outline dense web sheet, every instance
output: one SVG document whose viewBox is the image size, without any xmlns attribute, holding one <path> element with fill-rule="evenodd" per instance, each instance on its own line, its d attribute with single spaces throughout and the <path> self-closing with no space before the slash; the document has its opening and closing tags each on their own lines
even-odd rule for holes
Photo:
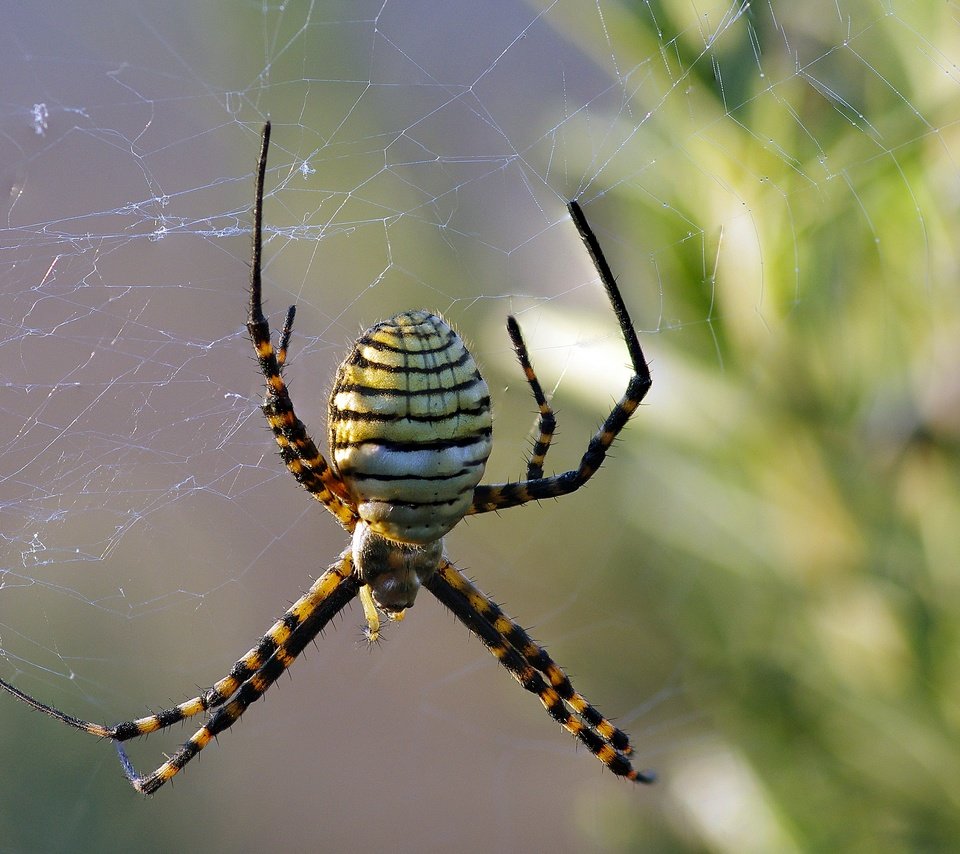
<svg viewBox="0 0 960 854">
<path fill-rule="evenodd" d="M 655 386 L 612 461 L 574 506 L 560 502 L 470 522 L 450 538 L 449 553 L 572 668 L 581 688 L 623 725 L 667 781 L 642 805 L 539 717 L 434 603 L 417 608 L 374 655 L 357 655 L 358 611 L 322 639 L 320 653 L 293 669 L 294 685 L 256 710 L 178 784 L 180 810 L 203 788 L 251 798 L 256 762 L 274 779 L 293 760 L 300 732 L 317 734 L 316 761 L 337 770 L 333 782 L 293 805 L 369 796 L 364 787 L 462 774 L 486 795 L 454 785 L 465 824 L 450 801 L 432 816 L 437 832 L 411 829 L 410 846 L 498 825 L 497 848 L 537 847 L 524 813 L 548 814 L 548 832 L 612 846 L 643 822 L 651 836 L 738 850 L 739 837 L 710 807 L 713 779 L 730 781 L 733 800 L 768 851 L 801 844 L 745 749 L 712 728 L 715 671 L 682 625 L 715 625 L 699 609 L 721 579 L 772 572 L 852 565 L 870 550 L 852 534 L 806 485 L 830 479 L 798 449 L 780 507 L 720 448 L 791 430 L 754 390 L 798 383 L 783 411 L 826 412 L 814 390 L 829 385 L 863 420 L 838 427 L 891 452 L 912 432 L 956 429 L 956 392 L 946 376 L 955 356 L 957 150 L 960 87 L 958 5 L 856 0 L 733 2 L 376 3 L 124 4 L 89 11 L 41 2 L 7 14 L 0 47 L 0 676 L 81 717 L 113 722 L 186 696 L 224 672 L 343 546 L 342 533 L 297 489 L 277 458 L 257 407 L 260 383 L 243 325 L 254 159 L 263 118 L 274 121 L 265 221 L 265 297 L 276 329 L 288 302 L 299 304 L 288 377 L 300 414 L 323 441 L 326 395 L 339 358 L 362 327 L 407 307 L 441 310 L 468 340 L 494 391 L 495 444 L 487 481 L 520 476 L 534 409 L 502 324 L 514 312 L 561 421 L 552 467 L 568 467 L 626 382 L 626 353 L 564 206 L 577 197 L 604 245 L 651 358 Z M 0 720 L 16 717 L 20 740 L 46 740 L 2 761 L 42 785 L 82 737 L 30 718 L 0 696 Z M 63 778 L 88 788 L 59 794 L 72 815 L 81 797 L 109 806 L 104 790 L 122 792 L 109 748 L 89 740 Z M 387 838 L 410 804 L 402 798 L 365 837 L 331 822 L 331 846 Z M 378 732 L 352 753 L 320 738 L 362 718 Z M 152 759 L 171 746 L 152 739 L 141 750 Z M 719 628 L 715 647 L 734 642 Z"/>
</svg>

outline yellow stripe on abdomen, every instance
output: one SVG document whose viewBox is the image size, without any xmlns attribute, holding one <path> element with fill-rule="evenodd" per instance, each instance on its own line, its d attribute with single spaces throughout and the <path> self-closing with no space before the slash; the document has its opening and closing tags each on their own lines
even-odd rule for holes
<svg viewBox="0 0 960 854">
<path fill-rule="evenodd" d="M 363 333 L 337 373 L 329 405 L 330 440 L 333 465 L 356 502 L 360 516 L 377 534 L 401 542 L 423 544 L 440 538 L 462 518 L 471 501 L 474 487 L 479 483 L 491 446 L 491 422 L 489 391 L 462 339 L 442 318 L 425 311 L 406 311 L 378 324 Z"/>
</svg>

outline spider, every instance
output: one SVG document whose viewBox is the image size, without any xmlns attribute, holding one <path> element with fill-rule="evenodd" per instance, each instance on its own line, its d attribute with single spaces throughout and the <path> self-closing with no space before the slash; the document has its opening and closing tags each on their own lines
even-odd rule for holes
<svg viewBox="0 0 960 854">
<path fill-rule="evenodd" d="M 464 517 L 572 493 L 596 473 L 610 446 L 651 387 L 650 374 L 628 312 L 598 242 L 576 200 L 568 204 L 569 213 L 593 261 L 620 326 L 634 371 L 624 394 L 589 443 L 577 468 L 546 478 L 542 471 L 556 421 L 532 366 L 516 319 L 508 316 L 506 328 L 539 410 L 537 435 L 523 481 L 488 485 L 479 484 L 491 447 L 492 425 L 488 387 L 460 336 L 438 315 L 422 310 L 405 311 L 364 331 L 338 370 L 329 403 L 330 463 L 323 457 L 295 412 L 283 376 L 296 307 L 289 307 L 276 349 L 261 304 L 262 211 L 270 122 L 263 129 L 256 176 L 248 329 L 267 388 L 262 407 L 285 465 L 299 483 L 329 510 L 352 537 L 352 543 L 220 681 L 198 696 L 147 717 L 107 726 L 81 720 L 41 702 L 0 679 L 0 686 L 16 698 L 70 726 L 115 742 L 126 778 L 139 793 L 154 793 L 260 698 L 334 616 L 359 595 L 370 642 L 380 637 L 380 615 L 400 621 L 422 585 L 450 609 L 527 691 L 535 693 L 550 716 L 575 737 L 614 774 L 641 783 L 653 782 L 653 774 L 632 767 L 630 738 L 583 698 L 551 656 L 444 556 L 442 537 Z M 152 773 L 138 774 L 121 743 L 164 729 L 205 711 L 211 714 L 202 727 Z"/>
</svg>

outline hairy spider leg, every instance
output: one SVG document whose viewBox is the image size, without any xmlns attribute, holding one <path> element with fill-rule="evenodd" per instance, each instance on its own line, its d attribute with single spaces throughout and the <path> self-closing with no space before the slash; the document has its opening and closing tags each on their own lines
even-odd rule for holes
<svg viewBox="0 0 960 854">
<path fill-rule="evenodd" d="M 477 485 L 468 514 L 482 513 L 519 505 L 535 500 L 560 496 L 573 492 L 587 482 L 600 467 L 612 443 L 642 401 L 651 386 L 651 376 L 630 317 L 613 275 L 596 238 L 576 201 L 570 201 L 568 209 L 597 270 L 619 323 L 630 357 L 634 373 L 628 382 L 626 391 L 590 442 L 577 468 L 552 477 L 489 485 Z"/>
<path fill-rule="evenodd" d="M 538 406 L 538 435 L 534 442 L 527 468 L 526 480 L 543 478 L 543 464 L 553 438 L 556 427 L 556 418 L 547 400 L 531 363 L 519 325 L 514 316 L 508 316 L 507 321 L 507 329 L 517 357 Z"/>
<path fill-rule="evenodd" d="M 137 791 L 151 793 L 172 777 L 216 735 L 237 720 L 251 703 L 257 699 L 296 658 L 305 647 L 339 611 L 357 595 L 360 583 L 354 573 L 349 548 L 267 632 L 256 646 L 235 663 L 229 674 L 201 695 L 147 717 L 120 723 L 109 727 L 72 716 L 39 701 L 1 679 L 0 687 L 28 705 L 74 728 L 115 742 L 127 777 Z M 218 711 L 175 755 L 149 775 L 139 776 L 120 744 L 125 741 L 165 729 L 181 721 L 217 707 Z"/>
<path fill-rule="evenodd" d="M 357 596 L 360 582 L 353 571 L 349 550 L 315 582 L 308 593 L 295 603 L 264 637 L 260 645 L 239 661 L 227 679 L 222 681 L 231 685 L 238 677 L 233 672 L 244 673 L 272 646 L 273 651 L 231 694 L 228 701 L 219 706 L 209 719 L 175 754 L 149 774 L 138 775 L 120 742 L 144 733 L 141 726 L 151 718 L 119 725 L 116 729 L 126 726 L 130 729 L 113 736 L 126 776 L 136 790 L 150 795 L 172 778 L 219 734 L 234 724 L 252 703 L 259 699 L 338 612 Z"/>
<path fill-rule="evenodd" d="M 615 774 L 640 783 L 654 782 L 652 773 L 635 770 L 627 757 L 632 751 L 627 736 L 575 691 L 567 676 L 544 649 L 531 640 L 527 633 L 448 561 L 444 560 L 434 575 L 424 585 L 472 632 L 478 637 L 497 659 L 525 689 L 537 695 L 550 716 L 577 738 L 607 767 Z M 580 717 L 575 717 L 568 708 L 568 704 Z M 546 683 L 541 674 L 545 675 L 551 684 Z"/>
<path fill-rule="evenodd" d="M 260 369 L 266 381 L 267 392 L 261 408 L 270 426 L 280 451 L 281 459 L 297 481 L 330 511 L 348 532 L 352 532 L 358 520 L 356 512 L 350 505 L 343 485 L 318 449 L 301 420 L 297 417 L 282 374 L 295 315 L 295 306 L 289 307 L 280 337 L 278 350 L 273 349 L 269 324 L 262 310 L 262 290 L 261 273 L 263 192 L 271 125 L 268 120 L 264 126 L 257 169 L 250 279 L 250 302 L 247 328 L 254 346 Z"/>
</svg>

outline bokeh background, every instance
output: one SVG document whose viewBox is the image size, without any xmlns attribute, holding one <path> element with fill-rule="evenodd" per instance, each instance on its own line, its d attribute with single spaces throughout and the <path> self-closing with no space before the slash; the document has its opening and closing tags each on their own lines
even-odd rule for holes
<svg viewBox="0 0 960 854">
<path fill-rule="evenodd" d="M 144 800 L 126 786 L 111 748 L 0 696 L 0 851 L 258 849 L 280 845 L 318 850 L 948 851 L 959 837 L 960 299 L 957 244 L 960 6 L 887 0 L 691 4 L 686 2 L 377 3 L 30 3 L 6 9 L 0 46 L 0 676 L 80 717 L 112 723 L 181 700 L 220 677 L 343 546 L 344 536 L 283 472 L 256 407 L 260 386 L 243 327 L 253 166 L 262 119 L 275 122 L 268 183 L 265 288 L 276 319 L 292 300 L 300 306 L 288 375 L 299 412 L 323 439 L 326 395 L 337 362 L 360 328 L 410 305 L 443 310 L 469 340 L 495 392 L 496 440 L 489 480 L 520 475 L 534 411 L 502 325 L 517 313 L 561 421 L 551 466 L 569 467 L 627 380 L 622 342 L 563 204 L 578 196 L 617 273 L 654 372 L 655 387 L 596 480 L 575 497 L 470 520 L 447 538 L 448 553 L 552 651 L 587 696 L 633 735 L 639 765 L 658 769 L 658 785 L 635 789 L 601 771 L 427 594 L 376 650 L 362 644 L 359 607 L 347 611 L 268 696 L 156 797 Z M 189 726 L 132 747 L 138 767 L 153 767 L 193 730 Z"/>
</svg>

